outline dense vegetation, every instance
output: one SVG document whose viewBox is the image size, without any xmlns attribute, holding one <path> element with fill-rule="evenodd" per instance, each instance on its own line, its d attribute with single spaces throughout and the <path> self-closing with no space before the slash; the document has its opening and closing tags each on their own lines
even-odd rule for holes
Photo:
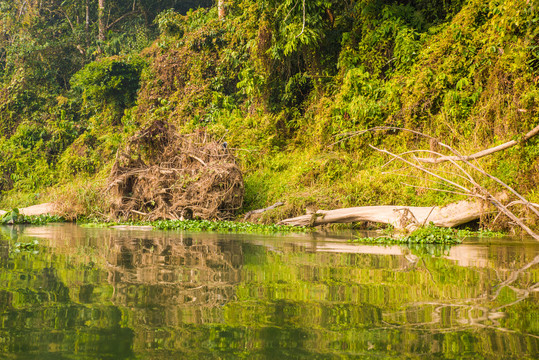
<svg viewBox="0 0 539 360">
<path fill-rule="evenodd" d="M 119 146 L 142 126 L 158 119 L 172 122 L 183 132 L 204 131 L 226 142 L 236 152 L 245 174 L 246 188 L 245 209 L 264 207 L 279 199 L 288 203 L 270 217 L 296 215 L 307 205 L 326 207 L 378 204 L 432 205 L 454 200 L 457 195 L 403 186 L 397 164 L 381 167 L 387 160 L 367 146 L 371 144 L 398 151 L 429 148 L 429 143 L 411 134 L 388 130 L 360 135 L 355 132 L 380 125 L 415 129 L 432 135 L 468 154 L 516 137 L 537 125 L 539 65 L 539 4 L 538 0 L 454 1 L 410 0 L 339 0 L 293 1 L 257 0 L 226 1 L 226 18 L 219 19 L 217 8 L 206 1 L 106 1 L 104 28 L 97 1 L 44 1 L 0 0 L 0 78 L 0 186 L 3 207 L 20 206 L 59 196 L 78 206 L 76 212 L 97 215 L 104 203 L 101 189 Z M 535 139 L 479 161 L 482 166 L 537 203 L 536 183 L 539 179 L 539 145 Z M 445 186 L 420 179 L 405 181 L 440 189 Z M 186 7 L 203 7 L 186 12 Z"/>
</svg>

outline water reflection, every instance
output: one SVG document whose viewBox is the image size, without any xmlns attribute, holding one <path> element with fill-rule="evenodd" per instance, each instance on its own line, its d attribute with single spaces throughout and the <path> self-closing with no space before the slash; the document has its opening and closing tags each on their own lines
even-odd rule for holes
<svg viewBox="0 0 539 360">
<path fill-rule="evenodd" d="M 365 246 L 347 243 L 343 239 L 317 236 L 273 237 L 91 229 L 63 225 L 45 227 L 5 228 L 0 244 L 0 353 L 16 357 L 123 358 L 231 358 L 267 359 L 284 358 L 418 358 L 536 358 L 539 354 L 539 244 L 529 242 L 475 241 L 450 248 L 431 247 Z M 13 253 L 13 244 L 38 238 L 40 245 L 37 255 L 30 252 Z"/>
</svg>

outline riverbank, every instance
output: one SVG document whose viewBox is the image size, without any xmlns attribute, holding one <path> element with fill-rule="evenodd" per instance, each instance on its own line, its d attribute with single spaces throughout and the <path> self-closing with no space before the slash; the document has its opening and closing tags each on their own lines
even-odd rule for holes
<svg viewBox="0 0 539 360">
<path fill-rule="evenodd" d="M 270 224 L 263 224 L 241 221 L 178 220 L 158 220 L 156 221 L 82 222 L 78 223 L 85 228 L 106 228 L 124 230 L 150 231 L 155 230 L 178 230 L 198 232 L 272 234 L 285 234 L 315 232 L 315 227 L 310 227 Z M 411 232 L 396 231 L 391 226 L 375 237 L 365 237 L 365 235 L 356 235 L 348 241 L 360 243 L 377 244 L 430 244 L 447 245 L 460 244 L 465 237 L 501 236 L 505 234 L 488 231 L 475 231 L 436 227 L 432 222 Z M 10 211 L 0 211 L 0 224 L 14 225 L 19 224 L 36 224 L 40 225 L 66 220 L 57 214 L 57 208 L 51 203 L 46 203 L 25 208 L 17 209 Z"/>
<path fill-rule="evenodd" d="M 356 7 L 335 0 L 307 8 L 307 14 L 294 13 L 302 7 L 239 1 L 224 21 L 218 21 L 216 9 L 196 11 L 184 16 L 167 11 L 159 20 L 158 40 L 124 53 L 130 56 L 113 56 L 105 51 L 96 60 L 93 56 L 54 79 L 62 79 L 62 86 L 45 85 L 44 99 L 32 84 L 38 78 L 9 78 L 15 74 L 6 73 L 5 84 L 12 95 L 4 100 L 0 128 L 8 130 L 0 141 L 1 152 L 6 155 L 0 159 L 0 208 L 31 205 L 36 201 L 54 201 L 72 206 L 63 212 L 77 217 L 98 217 L 111 209 L 105 190 L 116 156 L 133 155 L 131 140 L 157 122 L 186 135 L 217 141 L 223 149 L 236 157 L 244 179 L 245 193 L 240 214 L 281 202 L 287 205 L 262 215 L 261 222 L 270 223 L 305 214 L 305 208 L 330 209 L 377 205 L 440 206 L 461 200 L 463 188 L 476 190 L 450 163 L 424 165 L 459 186 L 451 186 L 410 167 L 373 148 L 401 154 L 432 156 L 428 151 L 453 155 L 447 149 L 402 128 L 428 134 L 467 156 L 520 138 L 536 126 L 539 97 L 533 27 L 536 21 L 536 11 L 522 11 L 524 5 L 504 0 L 494 5 L 476 0 L 468 2 L 396 5 L 383 2 L 357 3 Z M 537 146 L 537 138 L 472 162 L 512 187 L 531 202 L 539 202 L 539 193 L 535 190 L 539 177 Z M 132 162 L 146 167 L 150 153 L 145 145 L 161 144 L 164 132 L 155 130 L 144 142 Z M 478 178 L 474 168 L 463 168 L 492 193 L 502 190 L 489 179 Z M 294 29 L 280 26 L 293 20 L 306 29 L 301 36 L 289 36 Z M 207 169 L 208 161 L 192 152 L 188 162 Z M 309 21 L 330 16 L 331 23 Z M 102 82 L 111 76 L 121 82 Z M 160 203 L 150 199 L 149 210 Z M 47 50 L 43 56 L 60 52 Z M 196 179 L 189 174 L 183 181 Z M 365 131 L 377 127 L 380 131 Z"/>
<path fill-rule="evenodd" d="M 266 224 L 260 224 L 248 222 L 232 221 L 187 220 L 158 220 L 154 221 L 92 222 L 85 221 L 78 223 L 85 227 L 126 229 L 129 230 L 186 230 L 200 232 L 218 232 L 257 233 L 302 233 L 310 231 L 308 228 L 288 225 Z M 43 224 L 61 221 L 66 221 L 66 218 L 60 216 L 54 203 L 45 203 L 24 208 L 14 209 L 10 211 L 0 210 L 0 224 Z"/>
</svg>

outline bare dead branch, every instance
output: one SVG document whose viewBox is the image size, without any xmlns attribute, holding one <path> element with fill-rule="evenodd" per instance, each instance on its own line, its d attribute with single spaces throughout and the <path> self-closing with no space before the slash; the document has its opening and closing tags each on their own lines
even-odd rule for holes
<svg viewBox="0 0 539 360">
<path fill-rule="evenodd" d="M 521 200 L 523 204 L 537 216 L 539 217 L 539 210 L 533 206 L 530 205 L 531 203 L 507 184 L 498 178 L 488 173 L 482 169 L 477 166 L 466 160 L 463 161 L 469 166 L 483 175 L 493 180 L 508 190 Z"/>
<path fill-rule="evenodd" d="M 398 155 L 390 152 L 386 150 L 377 148 L 373 145 L 369 145 L 370 147 L 379 152 L 384 153 L 396 158 L 409 165 L 434 177 L 439 179 L 452 185 L 462 190 L 467 193 L 471 193 L 471 190 L 468 189 L 456 183 L 437 174 L 432 172 L 425 168 L 421 166 L 417 165 Z"/>
<path fill-rule="evenodd" d="M 129 16 L 134 15 L 138 13 L 139 12 L 134 10 L 132 11 L 127 13 L 121 16 L 106 26 L 105 31 L 107 31 L 111 29 L 116 24 L 124 19 Z"/>
<path fill-rule="evenodd" d="M 400 183 L 402 184 L 410 187 L 440 192 L 444 192 L 459 195 L 463 195 L 467 196 L 480 198 L 483 199 L 483 197 L 479 195 L 475 194 L 466 193 L 462 192 L 458 192 L 454 191 L 441 189 L 428 187 L 415 185 L 410 184 L 402 182 Z"/>
<path fill-rule="evenodd" d="M 446 160 L 449 161 L 468 177 L 469 181 L 479 190 L 484 199 L 491 203 L 514 222 L 535 239 L 539 241 L 539 235 L 533 231 L 520 219 L 514 214 L 483 187 L 478 184 L 469 173 L 464 170 L 453 158 Z M 488 173 L 464 158 L 460 153 L 451 147 L 435 139 L 437 144 L 447 149 L 456 155 L 457 159 L 483 175 L 495 181 L 510 191 L 520 199 L 526 207 L 539 216 L 539 210 L 535 207 L 530 205 L 528 201 L 512 188 L 496 177 Z M 385 153 L 415 168 L 461 189 L 468 193 L 472 194 L 472 191 L 423 167 L 415 164 L 399 155 L 390 152 L 386 150 L 379 149 L 371 145 L 368 146 L 380 152 Z M 434 139 L 430 136 L 416 131 L 408 130 L 412 133 L 423 136 L 427 138 Z M 535 129 L 525 136 L 529 138 L 539 132 L 539 125 L 536 132 Z M 408 131 L 407 129 L 398 128 L 401 130 Z"/>
<path fill-rule="evenodd" d="M 431 163 L 436 164 L 444 162 L 451 160 L 456 161 L 469 161 L 478 159 L 494 153 L 500 151 L 504 150 L 527 141 L 538 134 L 539 134 L 539 125 L 524 135 L 520 141 L 512 140 L 494 147 L 480 151 L 471 155 L 461 157 L 457 156 L 443 156 L 436 158 L 417 158 L 418 161 L 426 163 Z"/>
<path fill-rule="evenodd" d="M 244 221 L 248 220 L 252 215 L 265 212 L 281 206 L 285 204 L 282 202 L 276 202 L 276 203 L 272 205 L 265 208 L 254 210 L 247 212 L 244 217 Z"/>
<path fill-rule="evenodd" d="M 539 208 L 539 204 L 535 203 L 530 203 L 532 202 L 526 203 L 522 201 L 514 201 L 506 205 L 506 207 L 510 207 L 516 205 L 527 205 L 532 206 L 538 208 Z"/>
<path fill-rule="evenodd" d="M 445 171 L 443 171 L 452 175 L 457 176 L 469 182 L 475 186 L 477 186 L 476 182 L 471 175 L 467 172 L 457 163 L 454 160 L 450 159 L 452 160 L 447 160 L 450 162 L 462 172 L 465 176 L 456 173 Z M 416 153 L 423 152 L 435 155 L 441 155 L 443 154 L 434 151 L 428 150 L 413 150 L 406 152 L 399 155 L 407 154 L 411 154 Z M 413 160 L 417 160 L 416 156 Z"/>
<path fill-rule="evenodd" d="M 445 148 L 454 154 L 463 162 L 478 172 L 496 182 L 509 191 L 522 201 L 525 206 L 537 216 L 539 217 L 539 210 L 530 204 L 525 198 L 504 182 L 498 178 L 488 173 L 476 165 L 467 160 L 456 150 L 450 146 L 439 141 L 433 137 L 415 130 L 397 127 L 375 127 L 373 128 L 364 130 L 358 132 L 353 136 L 373 131 L 391 130 L 406 131 L 435 141 L 440 146 Z M 536 135 L 539 131 L 539 126 L 538 126 L 524 136 L 526 140 Z M 461 169 L 456 163 L 456 160 L 448 159 L 453 164 Z M 411 164 L 411 163 L 406 161 L 406 163 Z"/>
</svg>

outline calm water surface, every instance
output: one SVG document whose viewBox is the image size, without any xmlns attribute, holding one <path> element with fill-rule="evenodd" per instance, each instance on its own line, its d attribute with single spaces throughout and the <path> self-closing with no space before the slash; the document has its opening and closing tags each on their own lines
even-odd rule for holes
<svg viewBox="0 0 539 360">
<path fill-rule="evenodd" d="M 0 359 L 539 359 L 539 243 L 516 239 L 471 239 L 465 244 L 449 248 L 437 247 L 366 246 L 348 243 L 342 239 L 317 235 L 271 236 L 87 229 L 72 225 L 0 228 Z"/>
</svg>

